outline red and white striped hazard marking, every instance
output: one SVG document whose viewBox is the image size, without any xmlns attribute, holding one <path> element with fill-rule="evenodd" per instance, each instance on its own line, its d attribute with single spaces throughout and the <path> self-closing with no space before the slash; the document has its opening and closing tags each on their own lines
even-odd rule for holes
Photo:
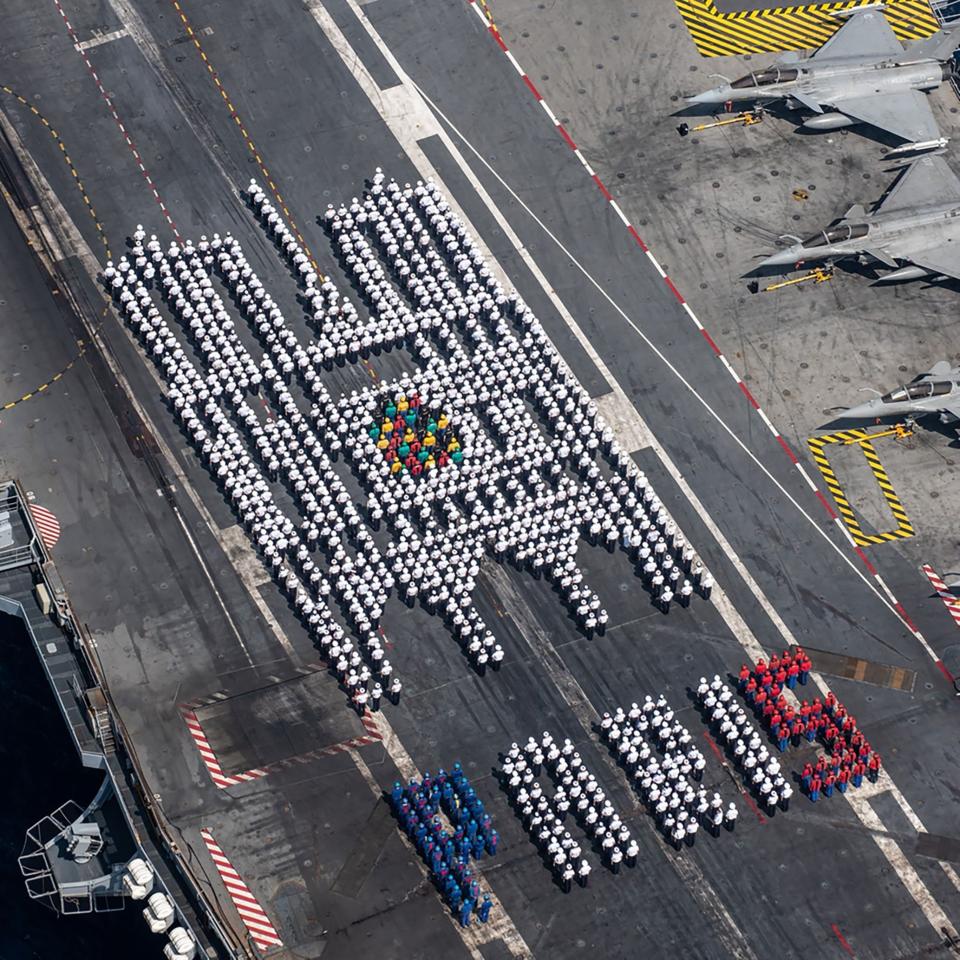
<svg viewBox="0 0 960 960">
<path fill-rule="evenodd" d="M 209 741 L 195 712 L 184 705 L 181 711 L 191 736 L 214 783 L 218 788 L 223 789 L 259 779 L 286 767 L 305 764 L 315 759 L 334 755 L 382 741 L 383 736 L 375 717 L 368 709 L 360 719 L 365 730 L 363 735 L 277 761 L 262 768 L 254 768 L 242 773 L 232 774 L 225 773 Z"/>
<path fill-rule="evenodd" d="M 244 773 L 229 775 L 224 772 L 211 746 L 195 713 L 189 710 L 184 710 L 183 715 L 189 731 L 205 765 L 213 781 L 217 787 L 222 789 L 258 779 L 267 775 L 268 770 L 259 768 L 255 768 Z"/>
<path fill-rule="evenodd" d="M 605 200 L 683 309 L 795 468 L 850 545 L 855 547 L 852 536 L 839 515 L 835 512 L 798 457 L 762 408 L 748 387 L 673 282 L 575 142 L 510 49 L 495 24 L 485 0 L 467 0 L 470 7 L 482 21 L 484 27 L 507 58 L 527 89 L 543 110 L 558 133 L 574 154 Z M 862 550 L 857 547 L 856 552 L 891 603 L 895 613 L 932 659 L 943 669 L 941 661 Z"/>
<path fill-rule="evenodd" d="M 921 569 L 927 578 L 953 618 L 957 626 L 960 627 L 960 599 L 948 587 L 945 582 L 930 564 L 922 564 Z"/>
<path fill-rule="evenodd" d="M 34 524 L 46 549 L 51 550 L 59 540 L 61 533 L 61 526 L 55 515 L 49 509 L 30 503 L 30 509 Z"/>
<path fill-rule="evenodd" d="M 279 935 L 255 897 L 215 840 L 209 829 L 203 828 L 200 832 L 205 844 L 231 899 L 256 946 L 262 951 L 283 945 Z"/>
</svg>

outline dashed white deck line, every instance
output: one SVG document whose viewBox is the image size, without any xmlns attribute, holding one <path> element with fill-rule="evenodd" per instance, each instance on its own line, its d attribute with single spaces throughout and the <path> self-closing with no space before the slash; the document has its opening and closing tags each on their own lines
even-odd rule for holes
<svg viewBox="0 0 960 960">
<path fill-rule="evenodd" d="M 652 342 L 503 179 L 472 144 L 423 92 L 418 91 L 431 108 L 563 252 L 572 263 L 702 405 L 710 415 L 812 526 L 831 548 L 918 640 L 928 654 L 940 665 L 940 661 L 918 629 L 911 622 L 877 571 L 868 562 L 867 566 L 886 597 L 871 582 L 779 482 L 662 352 Z M 875 837 L 880 848 L 937 933 L 944 929 L 954 930 L 939 905 L 922 882 L 896 842 L 888 837 Z M 686 312 L 692 319 L 755 410 L 762 412 L 759 405 L 734 369 L 633 227 L 628 224 L 628 229 Z M 714 524 L 709 521 L 710 531 L 789 645 L 796 644 L 796 640 Z M 726 596 L 715 588 L 717 607 L 748 655 L 755 659 L 761 651 L 759 643 Z M 610 204 L 613 200 L 565 129 L 555 125 Z M 882 779 L 917 830 L 925 829 L 918 817 L 884 771 Z M 763 415 L 763 421 L 810 486 L 816 490 L 805 470 L 769 418 Z M 510 55 L 505 42 L 473 0 L 467 0 L 503 52 Z M 864 824 L 881 823 L 872 809 L 864 810 L 865 801 L 856 804 L 849 790 L 845 795 Z M 706 523 L 708 515 L 684 481 L 681 488 Z M 820 675 L 811 676 L 825 694 L 827 686 Z M 522 72 L 541 105 L 546 102 Z M 596 352 L 578 335 L 593 360 Z M 651 435 L 651 446 L 658 447 Z M 669 463 L 663 451 L 661 459 Z"/>
<path fill-rule="evenodd" d="M 564 253 L 589 281 L 679 379 L 737 444 L 851 568 L 877 597 L 903 624 L 920 643 L 931 658 L 940 665 L 938 657 L 896 599 L 889 605 L 871 582 L 848 558 L 813 519 L 786 491 L 753 453 L 644 334 L 598 283 L 520 199 L 479 152 L 420 89 L 421 95 L 431 108 L 457 135 L 466 146 Z M 752 407 L 759 413 L 761 408 L 749 389 L 672 281 L 656 257 L 624 215 L 611 194 L 563 125 L 557 121 L 554 113 L 522 67 L 517 67 L 521 77 L 596 186 L 623 222 L 629 234 L 641 248 L 660 277 L 694 323 Z M 475 0 L 467 1 L 483 24 L 484 29 L 516 67 L 518 63 L 496 26 L 489 22 L 486 13 Z M 816 490 L 801 463 L 770 419 L 764 415 L 762 420 L 806 482 Z M 871 574 L 887 595 L 893 597 L 878 571 L 871 567 Z M 850 546 L 856 546 L 845 526 L 838 521 L 838 528 Z"/>
<path fill-rule="evenodd" d="M 252 892 L 235 869 L 217 842 L 209 829 L 203 828 L 200 832 L 212 860 L 242 921 L 256 946 L 262 951 L 283 945 L 281 938 L 265 912 Z"/>
</svg>

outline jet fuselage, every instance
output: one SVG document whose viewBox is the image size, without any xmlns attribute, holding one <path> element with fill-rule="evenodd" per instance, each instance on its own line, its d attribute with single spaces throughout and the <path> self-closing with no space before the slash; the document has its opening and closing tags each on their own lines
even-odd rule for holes
<svg viewBox="0 0 960 960">
<path fill-rule="evenodd" d="M 694 103 L 723 103 L 729 101 L 757 101 L 777 99 L 786 99 L 799 106 L 811 103 L 837 105 L 842 110 L 842 101 L 902 90 L 927 91 L 935 89 L 950 75 L 949 68 L 938 61 L 928 60 L 900 63 L 892 61 L 865 64 L 857 61 L 812 62 L 806 61 L 759 72 L 687 99 Z M 791 77 L 781 81 L 755 83 L 745 82 L 754 77 L 762 78 L 775 75 Z"/>
</svg>

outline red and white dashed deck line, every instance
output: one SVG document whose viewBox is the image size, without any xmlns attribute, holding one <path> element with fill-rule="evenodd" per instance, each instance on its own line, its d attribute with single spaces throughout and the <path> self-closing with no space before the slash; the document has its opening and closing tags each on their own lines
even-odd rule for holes
<svg viewBox="0 0 960 960">
<path fill-rule="evenodd" d="M 314 759 L 331 756 L 380 742 L 385 739 L 373 714 L 368 709 L 360 719 L 366 733 L 360 736 L 347 739 L 337 743 L 272 763 L 267 767 L 268 771 L 277 770 L 284 767 L 307 763 Z"/>
<path fill-rule="evenodd" d="M 930 564 L 922 564 L 921 569 L 938 595 L 942 600 L 957 626 L 960 627 L 960 599 L 950 590 L 945 582 Z"/>
<path fill-rule="evenodd" d="M 307 763 L 314 759 L 335 755 L 383 741 L 383 735 L 374 715 L 367 710 L 360 720 L 366 732 L 362 735 L 272 763 L 263 768 L 254 768 L 242 773 L 232 774 L 225 773 L 210 743 L 194 710 L 182 705 L 181 711 L 190 734 L 214 783 L 218 788 L 223 789 L 266 777 L 269 773 L 288 767 Z"/>
<path fill-rule="evenodd" d="M 268 770 L 260 768 L 255 768 L 244 773 L 229 775 L 224 772 L 211 746 L 195 713 L 186 709 L 183 714 L 188 729 L 207 769 L 213 781 L 218 788 L 222 789 L 262 778 L 268 774 Z"/>
<path fill-rule="evenodd" d="M 175 238 L 180 241 L 180 235 L 174 222 L 160 195 L 152 178 L 145 166 L 138 150 L 120 118 L 112 100 L 95 70 L 87 53 L 88 44 L 84 45 L 76 33 L 59 0 L 52 0 L 64 23 L 72 43 L 84 62 L 98 89 L 100 94 L 135 160 L 139 169 L 152 193 Z"/>
<path fill-rule="evenodd" d="M 275 928 L 255 897 L 215 840 L 209 829 L 203 828 L 200 832 L 212 860 L 226 888 L 233 903 L 256 946 L 262 951 L 281 946 L 282 942 Z"/>
<path fill-rule="evenodd" d="M 30 509 L 34 524 L 47 550 L 51 550 L 59 540 L 61 533 L 61 526 L 55 515 L 49 509 L 30 503 Z"/>
<path fill-rule="evenodd" d="M 506 44 L 498 29 L 491 21 L 483 4 L 477 0 L 466 0 L 546 114 L 561 137 L 577 158 L 604 198 L 696 327 L 762 421 L 848 542 L 853 547 L 891 603 L 896 614 L 942 671 L 949 676 L 938 656 L 908 616 L 875 567 L 870 563 L 862 549 L 857 548 L 849 532 L 839 516 L 833 509 L 789 444 L 766 414 L 748 387 L 685 299 L 587 160 L 568 131 L 561 122 Z"/>
</svg>

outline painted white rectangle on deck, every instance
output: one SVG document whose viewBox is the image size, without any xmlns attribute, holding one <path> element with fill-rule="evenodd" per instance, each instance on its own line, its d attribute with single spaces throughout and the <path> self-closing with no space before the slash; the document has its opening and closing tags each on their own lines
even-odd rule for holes
<svg viewBox="0 0 960 960">
<path fill-rule="evenodd" d="M 95 30 L 91 39 L 75 44 L 77 50 L 84 51 L 113 41 L 129 35 L 125 27 L 110 32 L 102 34 Z"/>
<path fill-rule="evenodd" d="M 615 433 L 619 442 L 627 453 L 633 453 L 651 446 L 651 438 L 645 424 L 632 403 L 622 389 L 617 388 L 596 400 L 600 415 Z"/>
</svg>

